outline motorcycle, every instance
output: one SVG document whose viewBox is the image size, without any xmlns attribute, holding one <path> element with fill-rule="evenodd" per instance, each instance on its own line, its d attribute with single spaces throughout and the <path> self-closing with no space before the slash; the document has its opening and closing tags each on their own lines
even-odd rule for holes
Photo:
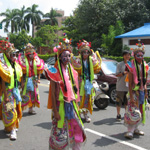
<svg viewBox="0 0 150 150">
<path fill-rule="evenodd" d="M 98 84 L 95 79 L 94 81 L 93 79 L 93 86 L 95 90 L 95 94 L 94 101 L 95 106 L 100 109 L 104 109 L 109 105 L 109 101 L 110 97 L 107 95 L 106 95 L 104 91 L 107 91 L 109 88 L 109 86 L 107 82 L 105 82 L 99 85 Z"/>
</svg>

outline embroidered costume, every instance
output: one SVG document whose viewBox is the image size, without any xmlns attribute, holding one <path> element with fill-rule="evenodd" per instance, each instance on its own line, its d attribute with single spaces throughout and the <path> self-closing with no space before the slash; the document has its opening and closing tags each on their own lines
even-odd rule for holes
<svg viewBox="0 0 150 150">
<path fill-rule="evenodd" d="M 23 76 L 22 70 L 20 66 L 15 60 L 16 59 L 14 55 L 15 55 L 15 48 L 12 44 L 8 42 L 3 40 L 4 41 L 0 41 L 0 51 L 3 52 L 4 62 L 0 62 L 0 75 L 2 79 L 2 99 L 1 106 L 2 116 L 1 116 L 5 127 L 5 131 L 7 132 L 11 132 L 10 137 L 11 140 L 15 140 L 17 139 L 16 130 L 19 126 L 19 121 L 21 120 L 22 116 L 21 102 L 22 100 L 20 94 L 20 92 L 18 88 L 18 84 L 21 80 L 22 74 Z"/>
<path fill-rule="evenodd" d="M 48 103 L 48 107 L 49 109 L 53 109 L 52 114 L 52 125 L 51 132 L 49 140 L 49 143 L 50 149 L 61 150 L 65 149 L 66 150 L 70 148 L 71 146 L 73 150 L 78 148 L 80 150 L 80 144 L 85 142 L 86 138 L 83 125 L 79 115 L 78 110 L 77 104 L 80 100 L 78 85 L 78 74 L 73 68 L 69 62 L 68 60 L 70 56 L 71 49 L 72 49 L 70 45 L 70 40 L 66 39 L 64 39 L 65 43 L 64 44 L 60 43 L 60 44 L 61 45 L 57 46 L 58 54 L 58 59 L 54 67 L 49 68 L 45 69 L 45 73 L 48 80 L 50 80 L 49 98 Z M 67 60 L 66 66 L 65 64 L 65 60 Z M 56 104 L 56 109 L 55 107 Z"/>
<path fill-rule="evenodd" d="M 20 56 L 22 55 L 20 54 L 18 59 L 19 63 L 21 66 L 23 71 L 25 84 L 23 89 L 22 96 L 22 109 L 24 110 L 29 107 L 29 113 L 32 114 L 34 112 L 32 108 L 36 106 L 36 107 L 40 107 L 40 103 L 39 94 L 38 86 L 37 82 L 39 78 L 40 80 L 40 75 L 43 71 L 44 67 L 44 61 L 38 57 L 38 56 L 35 52 L 35 50 L 33 46 L 29 43 L 24 47 L 24 57 Z"/>
<path fill-rule="evenodd" d="M 93 107 L 93 101 L 95 94 L 94 88 L 93 87 L 92 82 L 94 78 L 94 73 L 98 73 L 100 71 L 101 67 L 101 58 L 98 51 L 97 50 L 94 54 L 93 50 L 90 49 L 91 45 L 91 43 L 84 40 L 83 41 L 83 42 L 78 43 L 78 49 L 80 54 L 77 56 L 72 56 L 71 61 L 72 64 L 75 70 L 78 71 L 78 72 L 80 76 L 79 80 L 80 86 L 80 95 L 81 97 L 80 108 L 84 114 L 84 116 L 87 122 L 90 122 L 90 118 L 87 116 L 88 110 L 92 115 Z M 84 58 L 85 57 L 87 58 Z"/>
<path fill-rule="evenodd" d="M 129 61 L 126 65 L 129 71 L 129 101 L 124 118 L 125 124 L 128 128 L 128 132 L 125 135 L 126 138 L 133 138 L 133 134 L 144 135 L 144 132 L 143 132 L 138 129 L 138 125 L 142 122 L 144 125 L 145 123 L 145 107 L 146 103 L 147 103 L 145 98 L 146 82 L 147 78 L 148 68 L 144 60 L 143 61 L 144 49 L 144 45 L 143 45 L 140 43 L 137 44 L 138 48 L 134 49 L 133 48 L 134 58 L 130 63 Z"/>
</svg>

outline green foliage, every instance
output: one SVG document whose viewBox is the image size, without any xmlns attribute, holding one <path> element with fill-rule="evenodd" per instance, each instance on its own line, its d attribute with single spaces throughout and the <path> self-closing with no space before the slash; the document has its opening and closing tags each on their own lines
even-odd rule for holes
<svg viewBox="0 0 150 150">
<path fill-rule="evenodd" d="M 31 36 L 28 36 L 25 30 L 22 30 L 20 33 L 16 34 L 12 34 L 12 33 L 8 36 L 10 36 L 10 42 L 13 43 L 14 43 L 15 48 L 19 49 L 19 51 L 20 49 L 21 51 L 24 46 L 25 45 L 31 41 Z"/>
<path fill-rule="evenodd" d="M 50 46 L 48 47 L 53 48 L 55 40 L 57 40 L 57 34 L 54 32 L 57 31 L 58 27 L 57 26 L 45 25 L 39 29 L 36 34 L 36 37 L 40 37 L 42 39 L 41 46 Z"/>
<path fill-rule="evenodd" d="M 50 57 L 55 56 L 57 54 L 55 53 L 51 53 L 53 54 L 48 55 L 50 54 L 42 55 L 38 54 L 39 57 L 45 61 Z"/>
<path fill-rule="evenodd" d="M 108 34 L 102 34 L 102 42 L 101 46 L 108 55 L 120 55 L 122 51 L 121 52 L 122 47 L 121 40 L 120 42 L 117 38 L 115 41 L 115 36 L 119 34 L 122 34 L 124 31 L 124 27 L 121 21 L 117 21 L 116 25 L 115 26 L 111 25 L 110 24 Z"/>
</svg>

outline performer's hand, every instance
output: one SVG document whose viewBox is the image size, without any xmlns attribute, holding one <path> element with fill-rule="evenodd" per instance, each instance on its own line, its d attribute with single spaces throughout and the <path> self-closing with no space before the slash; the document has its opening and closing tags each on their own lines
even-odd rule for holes
<svg viewBox="0 0 150 150">
<path fill-rule="evenodd" d="M 40 83 L 40 79 L 39 80 L 38 78 L 37 83 Z"/>
<path fill-rule="evenodd" d="M 22 83 L 21 86 L 22 90 L 24 87 L 24 83 Z"/>
<path fill-rule="evenodd" d="M 56 112 L 55 114 L 54 112 L 54 118 L 57 120 L 55 121 L 59 121 L 61 119 L 60 116 L 58 112 Z"/>
<path fill-rule="evenodd" d="M 10 101 L 9 100 L 8 97 L 4 97 L 4 100 L 6 103 Z"/>
<path fill-rule="evenodd" d="M 130 102 L 131 104 L 135 104 L 135 100 L 132 98 L 131 97 Z"/>
</svg>

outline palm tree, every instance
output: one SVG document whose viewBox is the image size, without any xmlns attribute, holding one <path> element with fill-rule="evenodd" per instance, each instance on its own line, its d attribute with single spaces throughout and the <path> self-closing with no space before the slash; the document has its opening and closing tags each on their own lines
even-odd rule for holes
<svg viewBox="0 0 150 150">
<path fill-rule="evenodd" d="M 20 31 L 24 29 L 29 32 L 30 27 L 29 24 L 28 20 L 25 18 L 25 14 L 27 13 L 27 9 L 26 11 L 25 6 L 23 6 L 20 11 L 19 9 L 17 12 L 17 17 L 16 15 L 15 20 L 17 20 L 18 28 L 19 32 Z"/>
<path fill-rule="evenodd" d="M 40 24 L 41 18 L 40 14 L 41 15 L 43 16 L 43 13 L 39 10 L 37 10 L 38 5 L 34 4 L 33 4 L 31 8 L 29 6 L 27 9 L 27 13 L 28 13 L 25 17 L 29 23 L 31 20 L 32 28 L 32 37 L 34 37 L 34 29 L 35 25 L 36 25 Z"/>
<path fill-rule="evenodd" d="M 56 12 L 56 9 L 55 11 L 52 7 L 50 11 L 50 12 L 45 14 L 45 15 L 42 17 L 47 18 L 44 22 L 46 25 L 50 25 L 55 26 L 53 25 L 58 25 L 58 21 L 57 21 L 56 17 L 61 17 L 62 15 L 61 14 Z"/>
<path fill-rule="evenodd" d="M 2 20 L 1 23 L 6 23 L 4 28 L 4 32 L 9 32 L 8 27 L 11 26 L 11 33 L 15 32 L 13 31 L 17 32 L 17 23 L 15 19 L 18 9 L 12 9 L 14 10 L 7 9 L 6 12 L 0 13 L 0 16 L 4 16 L 6 18 Z"/>
</svg>

